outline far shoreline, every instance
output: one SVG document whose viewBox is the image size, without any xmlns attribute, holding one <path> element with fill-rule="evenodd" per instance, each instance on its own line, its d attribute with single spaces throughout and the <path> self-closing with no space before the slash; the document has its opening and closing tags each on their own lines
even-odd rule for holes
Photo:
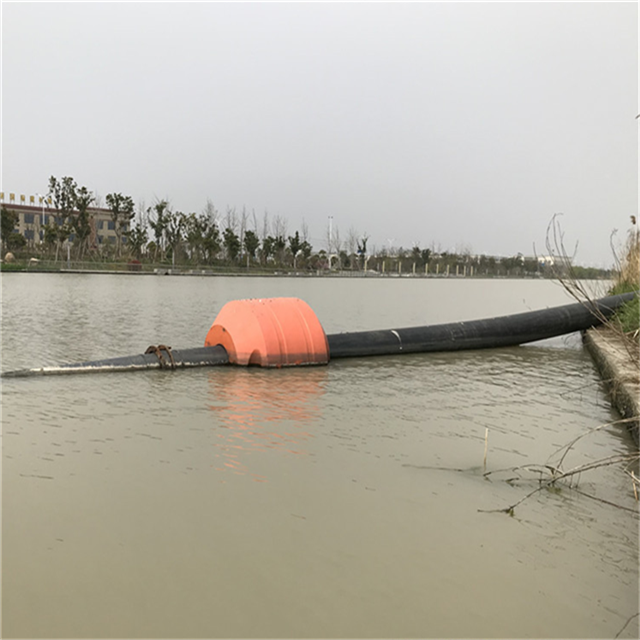
<svg viewBox="0 0 640 640">
<path fill-rule="evenodd" d="M 266 272 L 258 270 L 225 270 L 161 267 L 157 267 L 152 270 L 108 269 L 83 269 L 62 267 L 58 269 L 31 267 L 26 265 L 14 266 L 2 262 L 0 272 L 2 276 L 10 274 L 65 274 L 88 275 L 145 276 L 212 277 L 290 278 L 322 278 L 337 279 L 348 278 L 370 280 L 388 279 L 407 280 L 538 280 L 557 280 L 557 278 L 534 274 L 530 275 L 499 275 L 483 274 L 465 275 L 461 274 L 403 273 L 387 273 L 339 270 L 318 272 L 298 271 L 282 271 Z M 594 277 L 577 279 L 583 281 L 611 281 L 611 276 Z"/>
</svg>

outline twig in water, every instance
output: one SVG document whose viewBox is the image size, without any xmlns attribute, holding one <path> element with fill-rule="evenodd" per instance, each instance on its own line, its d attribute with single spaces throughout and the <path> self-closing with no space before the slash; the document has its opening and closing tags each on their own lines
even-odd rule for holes
<svg viewBox="0 0 640 640">
<path fill-rule="evenodd" d="M 597 501 L 608 505 L 616 507 L 623 510 L 626 510 L 635 514 L 637 514 L 637 510 L 617 504 L 612 502 L 587 493 L 575 488 L 572 489 L 579 494 Z"/>
<path fill-rule="evenodd" d="M 557 481 L 571 477 L 586 471 L 623 462 L 633 462 L 638 460 L 638 454 L 632 454 L 628 455 L 622 454 L 615 454 L 605 458 L 581 465 L 565 472 L 561 472 L 557 475 L 552 473 L 552 478 L 540 484 L 536 489 L 530 492 L 513 504 L 505 508 L 488 510 L 479 509 L 478 511 L 488 513 L 506 513 L 513 516 L 515 508 L 521 504 L 530 497 L 541 491 L 554 485 Z"/>
<path fill-rule="evenodd" d="M 547 464 L 539 465 L 541 464 L 528 464 L 519 466 L 500 469 L 490 471 L 483 473 L 484 477 L 488 477 L 493 474 L 509 471 L 510 472 L 516 472 L 522 470 L 542 474 L 545 470 L 550 472 L 553 476 L 556 473 L 561 473 L 561 470 L 551 465 Z"/>
<path fill-rule="evenodd" d="M 628 619 L 625 624 L 619 632 L 614 636 L 614 640 L 618 638 L 626 628 L 632 620 L 640 615 L 640 612 L 637 612 Z"/>
<path fill-rule="evenodd" d="M 636 502 L 638 502 L 638 495 L 636 487 L 637 484 L 640 484 L 640 478 L 636 477 L 634 472 L 633 471 L 629 472 L 628 470 L 624 471 L 630 476 L 632 480 L 632 484 L 634 495 Z"/>
<path fill-rule="evenodd" d="M 558 449 L 548 457 L 548 461 L 555 455 L 565 450 L 564 454 L 561 457 L 557 465 L 558 469 L 561 466 L 566 456 L 576 443 L 584 437 L 591 434 L 608 427 L 627 423 L 632 421 L 634 418 L 624 418 L 600 425 L 586 431 Z"/>
</svg>

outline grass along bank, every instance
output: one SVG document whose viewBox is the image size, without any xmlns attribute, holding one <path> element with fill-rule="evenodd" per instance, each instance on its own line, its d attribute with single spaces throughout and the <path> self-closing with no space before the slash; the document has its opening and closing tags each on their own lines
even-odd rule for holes
<svg viewBox="0 0 640 640">
<path fill-rule="evenodd" d="M 640 231 L 637 226 L 636 218 L 632 216 L 632 228 L 628 235 L 621 260 L 617 261 L 617 272 L 614 285 L 611 290 L 612 294 L 640 291 Z M 627 303 L 617 312 L 611 322 L 616 325 L 617 330 L 624 334 L 625 338 L 632 341 L 637 346 L 640 333 L 640 301 L 638 297 Z"/>
</svg>

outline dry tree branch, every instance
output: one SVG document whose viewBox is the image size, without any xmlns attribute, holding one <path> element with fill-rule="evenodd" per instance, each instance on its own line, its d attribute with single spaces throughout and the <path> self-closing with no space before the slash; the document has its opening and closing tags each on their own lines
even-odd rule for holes
<svg viewBox="0 0 640 640">
<path fill-rule="evenodd" d="M 637 335 L 630 337 L 626 334 L 617 316 L 607 319 L 597 306 L 593 297 L 577 276 L 572 263 L 576 253 L 570 258 L 564 244 L 564 235 L 558 219 L 562 214 L 557 212 L 552 218 L 547 228 L 546 239 L 546 247 L 549 255 L 553 260 L 551 267 L 554 277 L 570 296 L 582 304 L 603 324 L 613 330 L 620 339 L 633 363 L 638 363 L 638 354 Z M 629 278 L 629 273 L 638 271 L 638 248 L 640 244 L 640 232 L 636 229 L 630 233 L 627 243 L 625 258 L 620 259 L 612 239 L 618 231 L 614 230 L 610 236 L 610 244 L 615 263 L 618 280 L 625 280 Z M 635 227 L 635 217 L 631 218 Z"/>
<path fill-rule="evenodd" d="M 623 506 L 618 504 L 590 494 L 582 491 L 575 486 L 572 490 L 581 495 L 586 497 L 611 506 L 627 511 L 631 512 L 637 515 L 637 510 L 632 508 Z"/>
<path fill-rule="evenodd" d="M 621 261 L 618 256 L 618 253 L 614 244 L 614 238 L 619 230 L 615 229 L 610 233 L 609 242 L 612 254 L 614 258 L 617 273 L 621 273 L 622 269 Z"/>
<path fill-rule="evenodd" d="M 580 465 L 567 471 L 556 474 L 552 471 L 552 476 L 549 480 L 540 483 L 538 487 L 527 494 L 515 503 L 504 508 L 488 510 L 478 509 L 479 512 L 490 513 L 506 513 L 513 516 L 515 508 L 521 504 L 526 500 L 537 493 L 552 486 L 559 481 L 564 479 L 569 478 L 587 471 L 602 467 L 626 462 L 630 464 L 639 460 L 640 454 L 616 454 L 594 461 Z M 544 467 L 547 465 L 527 465 L 530 467 Z M 554 471 L 558 471 L 555 467 L 551 467 Z M 632 511 L 637 514 L 636 510 L 630 510 Z M 627 510 L 629 508 L 621 507 Z"/>
<path fill-rule="evenodd" d="M 640 478 L 637 477 L 633 471 L 629 471 L 628 469 L 625 469 L 625 473 L 630 476 L 632 482 L 632 486 L 636 502 L 638 502 L 638 495 L 637 486 L 640 486 Z"/>
<path fill-rule="evenodd" d="M 547 471 L 553 475 L 557 473 L 562 473 L 562 471 L 556 467 L 546 464 L 528 464 L 526 465 L 522 465 L 494 470 L 483 473 L 483 477 L 487 478 L 491 475 L 499 473 L 524 471 L 542 474 Z"/>
<path fill-rule="evenodd" d="M 561 467 L 562 464 L 567 455 L 576 443 L 584 437 L 608 427 L 634 422 L 636 418 L 623 418 L 621 419 L 602 424 L 588 430 L 578 436 L 568 443 L 562 446 L 549 456 L 548 461 L 555 455 L 565 450 L 560 459 L 556 467 Z"/>
<path fill-rule="evenodd" d="M 555 278 L 571 297 L 582 304 L 602 322 L 606 322 L 606 318 L 600 311 L 594 301 L 592 294 L 588 291 L 576 274 L 573 264 L 577 250 L 577 243 L 572 257 L 569 256 L 564 243 L 564 235 L 558 219 L 562 214 L 556 213 L 548 224 L 545 242 L 548 254 L 553 259 L 552 270 Z"/>
</svg>

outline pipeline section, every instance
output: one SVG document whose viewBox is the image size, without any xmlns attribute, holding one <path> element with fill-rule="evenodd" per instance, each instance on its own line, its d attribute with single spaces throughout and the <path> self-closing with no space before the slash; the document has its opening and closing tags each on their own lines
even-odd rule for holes
<svg viewBox="0 0 640 640">
<path fill-rule="evenodd" d="M 588 304 L 576 303 L 558 307 L 481 320 L 387 330 L 340 333 L 327 336 L 331 359 L 382 355 L 495 348 L 519 345 L 588 329 L 610 318 L 618 307 L 625 302 L 633 300 L 635 293 L 605 297 Z"/>
<path fill-rule="evenodd" d="M 191 348 L 169 351 L 173 357 L 173 363 L 166 352 L 161 361 L 156 353 L 148 353 L 144 354 L 55 366 L 20 370 L 7 372 L 2 374 L 2 378 L 29 377 L 43 375 L 59 375 L 79 373 L 95 373 L 142 370 L 165 368 L 173 369 L 193 367 L 226 365 L 229 361 L 225 348 L 218 346 Z"/>
<path fill-rule="evenodd" d="M 519 345 L 588 329 L 610 318 L 618 307 L 636 297 L 636 292 L 602 298 L 588 303 L 575 303 L 558 307 L 480 320 L 394 329 L 342 333 L 325 335 L 320 323 L 306 303 L 296 298 L 284 298 L 232 301 L 223 307 L 206 337 L 204 347 L 173 350 L 163 345 L 149 348 L 145 354 L 7 372 L 2 374 L 2 378 L 10 378 L 81 373 L 142 370 L 165 368 L 172 369 L 233 364 L 272 367 L 321 364 L 327 364 L 328 359 L 495 348 Z"/>
</svg>

